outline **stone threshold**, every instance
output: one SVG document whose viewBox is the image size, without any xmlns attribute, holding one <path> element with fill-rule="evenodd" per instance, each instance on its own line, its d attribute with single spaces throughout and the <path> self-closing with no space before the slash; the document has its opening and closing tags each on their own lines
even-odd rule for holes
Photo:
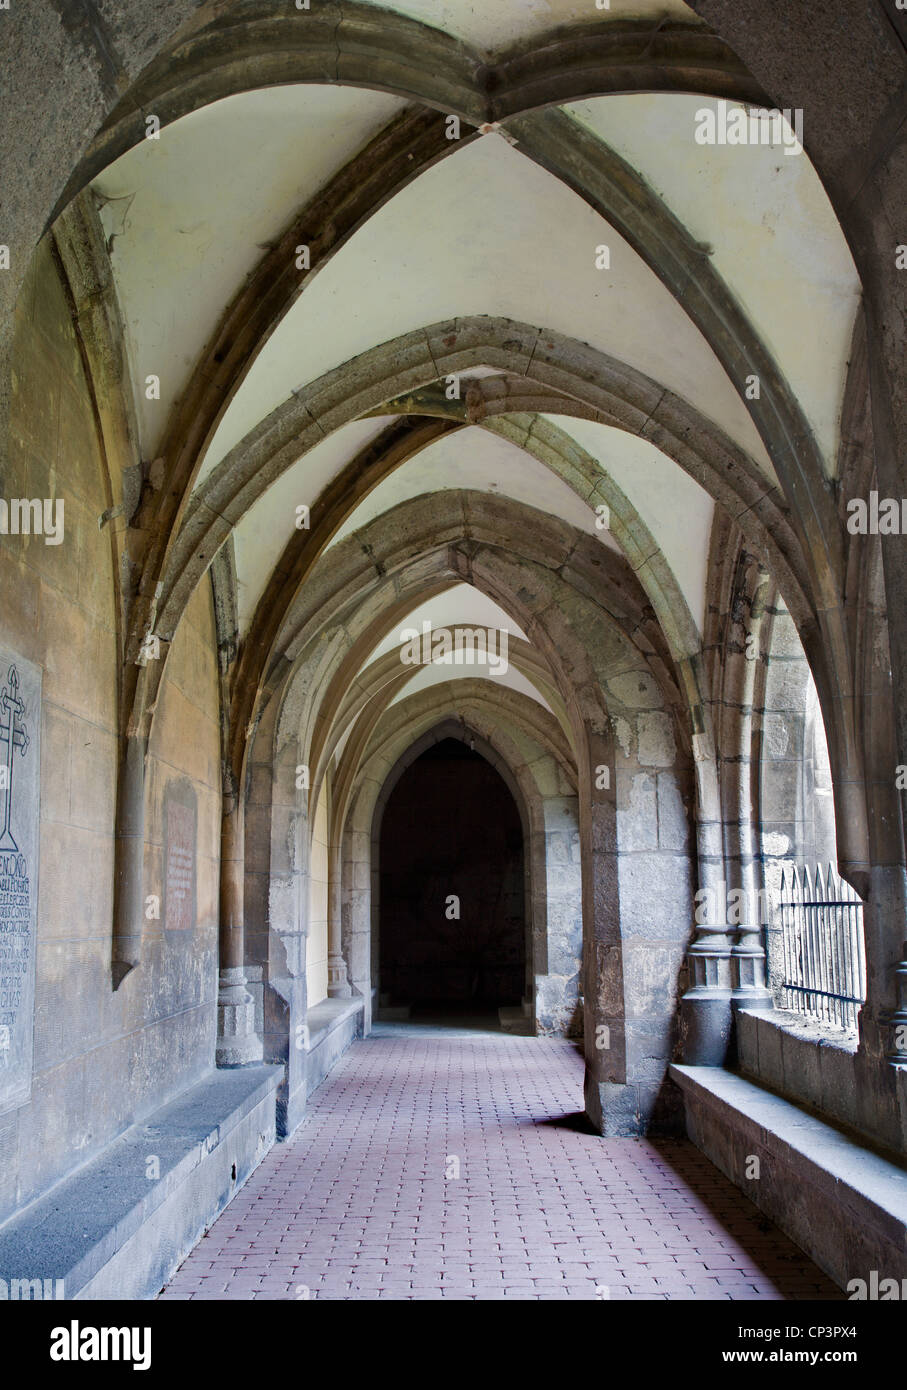
<svg viewBox="0 0 907 1390">
<path fill-rule="evenodd" d="M 0 1277 L 10 1290 L 12 1280 L 61 1281 L 63 1298 L 145 1299 L 154 1297 L 275 1143 L 275 1094 L 284 1068 L 257 1064 L 217 1071 L 124 1132 L 100 1154 L 0 1226 Z"/>
<path fill-rule="evenodd" d="M 683 1093 L 688 1135 L 716 1166 L 844 1289 L 852 1279 L 868 1280 L 873 1269 L 883 1278 L 907 1278 L 907 1171 L 861 1144 L 855 1137 L 813 1116 L 790 1101 L 737 1074 L 718 1068 L 671 1065 L 670 1074 Z"/>
</svg>

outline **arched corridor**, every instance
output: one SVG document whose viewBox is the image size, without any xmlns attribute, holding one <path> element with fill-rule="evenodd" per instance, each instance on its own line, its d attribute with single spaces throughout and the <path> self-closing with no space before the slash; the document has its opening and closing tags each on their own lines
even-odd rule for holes
<svg viewBox="0 0 907 1390">
<path fill-rule="evenodd" d="M 387 0 L 0 0 L 0 1289 L 60 1287 L 74 1301 L 292 1298 L 297 1283 L 322 1299 L 548 1297 L 879 1301 L 879 1279 L 907 1293 L 907 768 L 907 9 L 891 0 Z M 60 111 L 47 119 L 48 73 L 59 73 Z"/>
</svg>

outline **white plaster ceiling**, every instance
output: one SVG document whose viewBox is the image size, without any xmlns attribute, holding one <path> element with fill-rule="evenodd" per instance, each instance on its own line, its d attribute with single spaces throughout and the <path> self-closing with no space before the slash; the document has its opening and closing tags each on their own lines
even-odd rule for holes
<svg viewBox="0 0 907 1390">
<path fill-rule="evenodd" d="M 527 696 L 543 706 L 549 713 L 554 713 L 534 685 L 510 663 L 502 674 L 495 676 L 490 674 L 487 667 L 480 665 L 456 664 L 444 662 L 419 668 L 411 680 L 399 691 L 391 702 L 391 706 L 423 690 L 457 679 L 477 679 L 486 680 L 499 687 L 504 687 Z"/>
<path fill-rule="evenodd" d="M 423 622 L 429 622 L 433 628 L 450 627 L 459 622 L 504 630 L 510 635 L 527 640 L 524 632 L 506 612 L 493 600 L 469 583 L 457 583 L 424 603 L 418 604 L 403 618 L 394 627 L 369 654 L 360 670 L 364 670 L 375 661 L 400 645 L 400 632 L 406 628 L 418 628 L 421 632 Z"/>
<path fill-rule="evenodd" d="M 334 536 L 332 546 L 400 503 L 425 494 L 450 489 L 470 489 L 507 496 L 549 514 L 557 515 L 577 528 L 595 536 L 612 549 L 619 549 L 608 531 L 596 529 L 596 514 L 572 489 L 545 465 L 508 440 L 475 426 L 441 437 L 393 472 L 368 494 Z"/>
<path fill-rule="evenodd" d="M 317 524 L 317 502 L 319 495 L 355 455 L 378 435 L 393 417 L 378 417 L 352 422 L 330 435 L 276 481 L 249 510 L 233 533 L 237 589 L 237 615 L 241 633 L 245 633 L 273 569 L 296 530 L 297 506 L 306 505 L 311 509 L 310 524 Z"/>
<path fill-rule="evenodd" d="M 357 678 L 382 657 L 401 647 L 401 633 L 408 629 L 423 632 L 423 623 L 428 623 L 433 632 L 440 628 L 483 627 L 508 633 L 508 639 L 528 640 L 519 625 L 495 601 L 471 584 L 458 582 L 430 599 L 416 605 L 403 617 L 399 619 L 385 636 L 369 653 L 357 672 Z M 534 685 L 509 663 L 506 673 L 492 677 L 481 665 L 440 665 L 419 668 L 392 703 L 427 687 L 460 677 L 485 678 L 528 695 L 550 711 L 550 706 Z M 351 719 L 338 740 L 333 755 L 335 764 L 339 762 L 355 721 Z"/>
<path fill-rule="evenodd" d="M 773 480 L 772 467 L 742 399 L 686 313 L 627 243 L 574 193 L 496 134 L 454 149 L 377 212 L 315 276 L 255 361 L 218 429 L 199 478 L 293 391 L 382 342 L 425 325 L 468 315 L 502 315 L 559 331 L 626 361 L 686 399 L 726 430 Z M 289 85 L 228 98 L 164 128 L 159 141 L 144 141 L 94 181 L 127 330 L 145 458 L 152 458 L 190 370 L 232 296 L 300 207 L 403 106 L 402 101 L 360 88 Z M 807 158 L 763 147 L 697 145 L 694 112 L 715 102 L 679 93 L 603 97 L 564 108 L 636 167 L 696 239 L 711 246 L 713 263 L 744 307 L 796 391 L 833 473 L 842 393 L 858 290 L 854 266 L 823 189 Z M 444 488 L 471 488 L 508 496 L 562 519 L 616 548 L 613 537 L 595 527 L 594 512 L 539 461 L 484 429 L 468 428 L 441 439 L 392 474 L 361 502 L 334 540 L 339 540 L 405 500 Z M 651 444 L 620 431 L 564 416 L 550 417 L 602 463 L 647 523 L 701 630 L 713 502 L 701 488 Z M 297 505 L 316 507 L 321 491 L 391 417 L 352 423 L 328 437 L 273 485 L 234 531 L 240 629 L 245 633 L 271 572 L 295 528 Z M 611 0 L 610 11 L 597 11 L 592 0 L 540 0 L 484 5 L 475 0 L 410 0 L 403 10 L 491 52 L 563 22 L 695 16 L 675 0 Z M 517 629 L 479 592 L 460 585 L 424 607 L 432 623 L 470 621 Z M 162 401 L 146 401 L 143 382 L 152 373 L 161 377 Z M 595 251 L 602 242 L 610 246 L 611 270 L 595 269 Z M 392 633 L 371 658 L 395 644 Z"/>
<path fill-rule="evenodd" d="M 582 102 L 564 108 L 636 168 L 696 239 L 713 247 L 711 262 L 734 293 L 782 369 L 809 419 L 832 476 L 836 470 L 841 405 L 855 315 L 860 297 L 859 280 L 847 243 L 818 175 L 805 153 L 787 155 L 782 147 L 765 145 L 700 145 L 695 140 L 697 110 L 717 110 L 719 102 L 696 94 L 622 94 Z"/>
<path fill-rule="evenodd" d="M 209 450 L 216 461 L 293 391 L 370 348 L 425 325 L 466 315 L 500 315 L 552 329 L 590 344 L 644 372 L 693 403 L 772 472 L 765 451 L 742 399 L 687 314 L 632 248 L 576 194 L 494 133 L 460 148 L 421 175 L 380 210 L 327 263 L 269 339 L 225 415 Z M 596 247 L 609 246 L 610 270 L 596 269 Z"/>
<path fill-rule="evenodd" d="M 100 214 L 108 239 L 113 235 L 111 257 L 131 351 L 143 452 L 150 458 L 159 444 L 168 413 L 185 384 L 190 369 L 226 307 L 272 242 L 318 189 L 406 105 L 401 99 L 359 88 L 294 84 L 236 95 L 203 108 L 162 129 L 158 140 L 143 140 L 97 177 L 91 187 L 104 201 Z M 145 399 L 144 382 L 150 373 L 161 377 L 161 401 Z"/>
<path fill-rule="evenodd" d="M 478 49 L 491 53 L 507 48 L 521 40 L 545 33 L 561 24 L 602 22 L 650 18 L 656 22 L 664 18 L 698 23 L 696 13 L 680 0 L 609 0 L 608 7 L 597 8 L 593 0 L 517 0 L 505 5 L 501 0 L 407 0 L 390 8 L 435 28 L 440 29 Z M 365 0 L 377 4 L 381 0 Z"/>
<path fill-rule="evenodd" d="M 551 415 L 546 417 L 573 437 L 615 481 L 648 527 L 672 570 L 700 632 L 704 623 L 709 545 L 715 504 L 707 492 L 672 460 L 646 440 L 609 426 L 568 416 Z"/>
</svg>

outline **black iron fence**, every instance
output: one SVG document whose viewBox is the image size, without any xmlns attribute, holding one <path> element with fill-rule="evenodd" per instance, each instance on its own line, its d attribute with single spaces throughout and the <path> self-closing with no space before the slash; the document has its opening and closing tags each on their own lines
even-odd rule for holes
<svg viewBox="0 0 907 1390">
<path fill-rule="evenodd" d="M 854 889 L 829 865 L 811 873 L 809 867 L 785 869 L 782 874 L 780 901 L 781 1006 L 842 1027 L 856 1027 L 858 1011 L 866 996 L 866 975 L 862 901 Z"/>
</svg>

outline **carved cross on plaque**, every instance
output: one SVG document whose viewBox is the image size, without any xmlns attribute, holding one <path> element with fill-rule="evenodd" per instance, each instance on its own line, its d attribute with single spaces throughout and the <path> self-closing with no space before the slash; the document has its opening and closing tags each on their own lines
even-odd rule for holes
<svg viewBox="0 0 907 1390">
<path fill-rule="evenodd" d="M 8 672 L 8 684 L 0 692 L 0 744 L 6 743 L 5 763 L 0 761 L 0 771 L 4 774 L 0 779 L 0 850 L 18 851 L 18 847 L 13 837 L 11 827 L 13 762 L 16 750 L 24 755 L 30 743 L 24 722 L 25 706 L 19 695 L 19 678 L 15 665 L 10 665 Z"/>
</svg>

